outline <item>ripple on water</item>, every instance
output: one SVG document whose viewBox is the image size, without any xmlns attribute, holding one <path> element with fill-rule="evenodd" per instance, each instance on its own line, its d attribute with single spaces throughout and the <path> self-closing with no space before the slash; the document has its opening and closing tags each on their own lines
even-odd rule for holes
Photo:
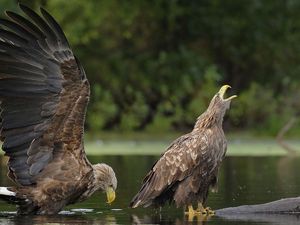
<svg viewBox="0 0 300 225">
<path fill-rule="evenodd" d="M 113 208 L 115 209 L 111 209 L 111 211 L 122 211 L 124 209 L 117 208 Z"/>
<path fill-rule="evenodd" d="M 78 208 L 76 209 L 71 209 L 72 212 L 78 212 L 85 213 L 89 213 L 94 211 L 94 209 L 88 208 Z"/>
<path fill-rule="evenodd" d="M 74 212 L 64 210 L 62 211 L 61 211 L 57 214 L 62 215 L 73 215 L 76 213 Z"/>
</svg>

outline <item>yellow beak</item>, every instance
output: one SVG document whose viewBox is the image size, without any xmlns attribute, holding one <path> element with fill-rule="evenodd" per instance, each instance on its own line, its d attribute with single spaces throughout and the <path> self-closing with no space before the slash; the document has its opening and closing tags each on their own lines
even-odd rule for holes
<svg viewBox="0 0 300 225">
<path fill-rule="evenodd" d="M 220 88 L 219 92 L 218 92 L 223 100 L 230 100 L 237 97 L 237 95 L 234 95 L 228 98 L 224 99 L 224 96 L 227 90 L 228 89 L 232 87 L 229 85 L 224 85 Z"/>
<path fill-rule="evenodd" d="M 108 187 L 106 190 L 107 199 L 107 203 L 110 204 L 115 200 L 116 196 L 115 192 L 112 187 Z"/>
</svg>

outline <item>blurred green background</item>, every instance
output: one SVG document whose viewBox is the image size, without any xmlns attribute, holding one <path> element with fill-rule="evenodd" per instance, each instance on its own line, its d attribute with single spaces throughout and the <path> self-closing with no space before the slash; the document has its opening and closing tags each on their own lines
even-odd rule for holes
<svg viewBox="0 0 300 225">
<path fill-rule="evenodd" d="M 119 0 L 25 0 L 21 2 L 38 10 L 39 6 L 45 7 L 60 23 L 74 51 L 84 66 L 91 85 L 91 100 L 89 105 L 86 126 L 88 133 L 132 133 L 156 135 L 185 132 L 191 129 L 198 115 L 205 110 L 211 98 L 223 83 L 229 84 L 233 87 L 230 94 L 239 94 L 238 98 L 234 100 L 232 107 L 225 120 L 224 126 L 227 132 L 238 133 L 244 132 L 253 135 L 275 136 L 281 128 L 290 118 L 299 114 L 300 110 L 300 43 L 300 1 L 292 0 L 243 0 L 201 0 L 161 0 L 149 1 L 131 0 L 127 1 Z M 0 9 L 2 17 L 6 9 L 19 11 L 16 0 L 0 0 Z M 300 136 L 300 126 L 298 122 L 289 133 L 290 137 Z"/>
</svg>

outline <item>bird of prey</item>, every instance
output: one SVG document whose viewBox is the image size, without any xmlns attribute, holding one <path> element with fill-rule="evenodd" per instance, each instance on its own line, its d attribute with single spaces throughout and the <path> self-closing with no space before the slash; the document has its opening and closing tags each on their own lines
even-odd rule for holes
<svg viewBox="0 0 300 225">
<path fill-rule="evenodd" d="M 90 93 L 90 87 L 84 69 L 73 53 L 61 28 L 52 16 L 41 7 L 42 17 L 26 6 L 19 5 L 26 16 L 22 16 L 10 11 L 6 12 L 8 19 L 0 19 L 0 74 L 1 128 L 0 136 L 3 143 L 2 149 L 9 158 L 8 163 L 8 176 L 17 186 L 8 188 L 4 187 L 0 188 L 0 197 L 18 205 L 18 213 L 23 214 L 56 214 L 65 206 L 76 202 L 85 200 L 98 190 L 106 192 L 108 204 L 115 200 L 115 190 L 117 186 L 117 181 L 113 168 L 103 163 L 92 165 L 88 160 L 85 153 L 83 139 L 85 115 Z"/>
<path fill-rule="evenodd" d="M 192 215 L 213 213 L 213 211 L 204 208 L 210 188 L 216 188 L 217 182 L 217 178 L 220 165 L 226 153 L 227 143 L 222 127 L 223 118 L 227 109 L 230 107 L 231 100 L 238 96 L 234 95 L 228 98 L 224 98 L 224 94 L 230 86 L 225 84 L 212 99 L 207 109 L 203 114 L 199 116 L 192 131 L 176 139 L 165 151 L 151 169 L 144 179 L 142 186 L 130 203 L 130 207 L 135 208 L 139 206 L 147 207 L 151 205 L 160 206 L 167 202 L 175 202 L 177 207 L 188 207 L 187 215 Z M 198 203 L 198 207 L 195 211 L 192 205 Z"/>
</svg>

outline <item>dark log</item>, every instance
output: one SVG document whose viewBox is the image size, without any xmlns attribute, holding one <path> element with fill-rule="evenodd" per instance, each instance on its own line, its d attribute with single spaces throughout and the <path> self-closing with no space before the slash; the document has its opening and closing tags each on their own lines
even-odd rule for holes
<svg viewBox="0 0 300 225">
<path fill-rule="evenodd" d="M 216 210 L 217 215 L 237 213 L 241 214 L 242 213 L 254 213 L 275 214 L 299 214 L 300 216 L 300 197 L 296 197 L 294 198 L 287 198 L 267 203 L 254 205 L 246 205 L 234 207 L 227 208 Z"/>
<path fill-rule="evenodd" d="M 215 211 L 216 215 L 217 216 L 227 220 L 244 221 L 267 222 L 273 222 L 277 224 L 296 224 L 300 223 L 300 197 L 296 197 L 294 198 L 287 198 L 267 203 L 263 204 L 251 205 L 245 205 L 234 207 L 220 209 Z"/>
</svg>

